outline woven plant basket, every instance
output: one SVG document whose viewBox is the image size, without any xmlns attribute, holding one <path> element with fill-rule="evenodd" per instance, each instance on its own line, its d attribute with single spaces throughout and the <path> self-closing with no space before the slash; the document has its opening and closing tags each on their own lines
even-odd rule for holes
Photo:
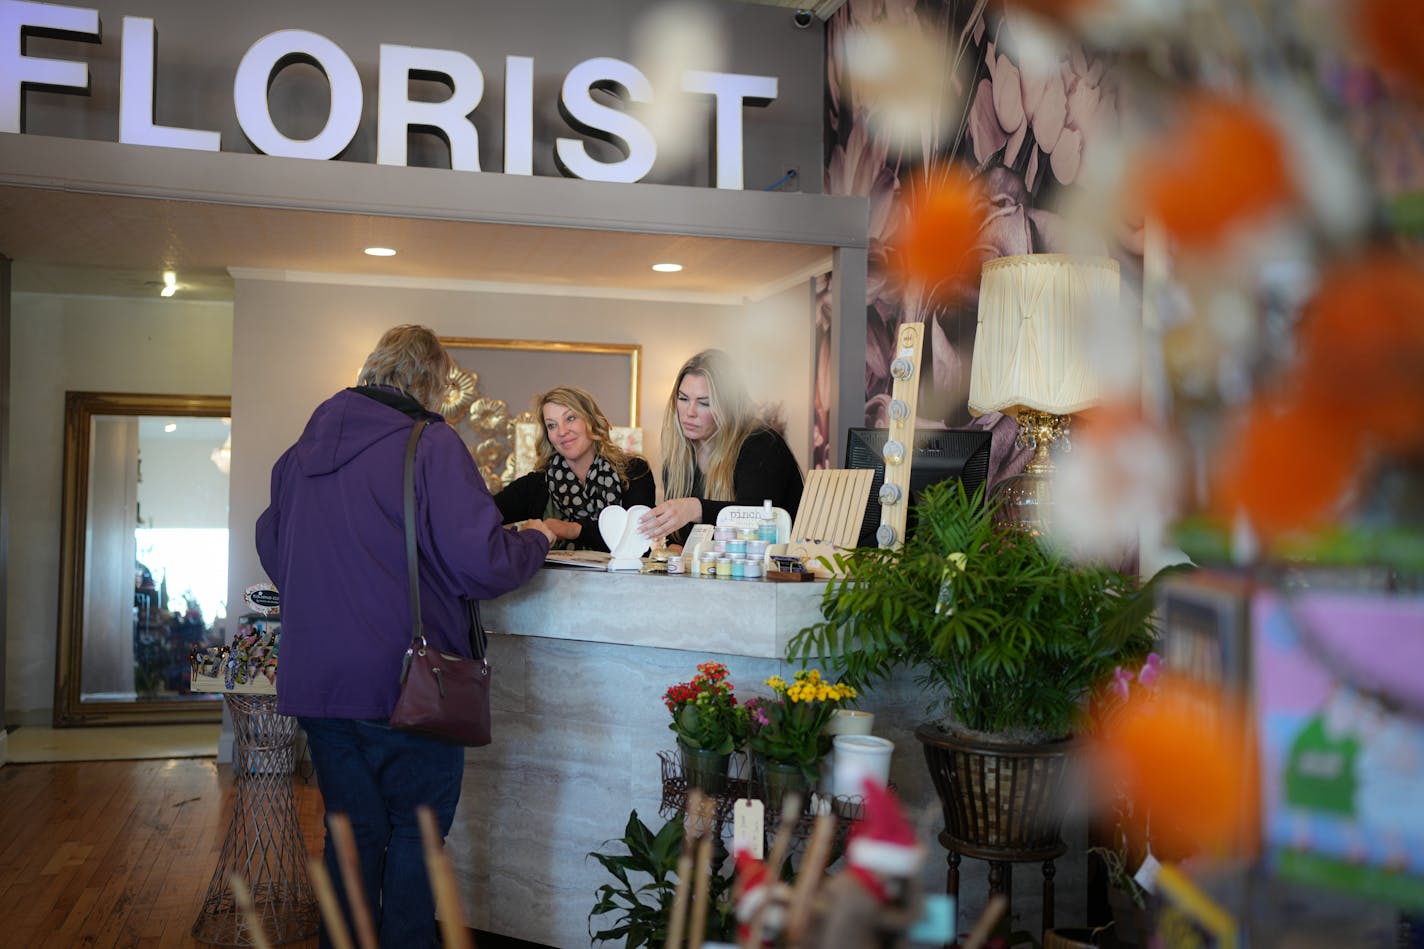
<svg viewBox="0 0 1424 949">
<path fill-rule="evenodd" d="M 1059 834 L 1067 804 L 1063 791 L 1068 760 L 1075 744 L 1070 740 L 1034 745 L 1000 744 L 969 739 L 928 724 L 920 726 L 914 734 L 924 747 L 927 763 L 945 814 L 945 831 L 940 841 L 949 849 L 968 856 L 1005 861 L 1051 860 L 1067 850 Z"/>
</svg>

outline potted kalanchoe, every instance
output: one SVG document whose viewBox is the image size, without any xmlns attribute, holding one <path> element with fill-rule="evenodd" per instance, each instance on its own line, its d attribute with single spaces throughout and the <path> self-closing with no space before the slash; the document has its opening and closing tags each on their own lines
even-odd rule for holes
<svg viewBox="0 0 1424 949">
<path fill-rule="evenodd" d="M 730 755 L 745 741 L 747 729 L 747 711 L 738 703 L 726 666 L 720 662 L 710 661 L 698 665 L 696 675 L 689 681 L 673 685 L 665 692 L 663 700 L 672 717 L 669 727 L 676 735 L 680 762 L 689 788 L 695 787 L 711 794 L 721 793 L 725 786 Z"/>
<path fill-rule="evenodd" d="M 789 790 L 806 791 L 815 786 L 821 761 L 830 750 L 832 738 L 824 730 L 837 707 L 858 694 L 850 685 L 826 680 L 818 669 L 804 669 L 796 672 L 790 684 L 778 675 L 765 681 L 774 694 L 770 697 L 755 697 L 746 703 L 749 735 L 748 745 L 753 755 L 754 775 L 765 791 L 772 808 L 779 807 L 783 795 Z"/>
</svg>

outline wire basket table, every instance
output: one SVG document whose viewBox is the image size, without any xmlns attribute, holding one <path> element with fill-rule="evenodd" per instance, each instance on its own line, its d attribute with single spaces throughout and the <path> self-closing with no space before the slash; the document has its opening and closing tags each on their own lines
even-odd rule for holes
<svg viewBox="0 0 1424 949">
<path fill-rule="evenodd" d="M 765 834 L 768 843 L 775 832 L 780 818 L 781 799 L 779 793 L 767 786 L 743 755 L 734 755 L 723 789 L 709 796 L 714 804 L 712 819 L 720 837 L 732 834 L 734 805 L 738 799 L 749 798 L 765 803 Z M 833 851 L 838 854 L 842 851 L 849 829 L 863 817 L 864 801 L 858 796 L 807 795 L 802 802 L 801 812 L 792 829 L 789 852 L 799 855 L 810 836 L 819 811 L 825 810 L 837 817 Z M 687 813 L 691 789 L 678 751 L 664 750 L 657 752 L 661 767 L 662 791 L 659 811 L 662 817 L 670 820 Z"/>
<path fill-rule="evenodd" d="M 245 916 L 236 905 L 229 882 L 234 874 L 242 876 L 248 886 L 260 924 L 271 944 L 283 944 L 314 936 L 318 928 L 318 910 L 306 867 L 307 855 L 298 820 L 291 780 L 295 758 L 296 719 L 276 713 L 276 694 L 240 694 L 224 691 L 234 728 L 233 768 L 235 789 L 233 809 L 223 846 L 192 934 L 198 941 L 221 946 L 252 946 L 258 944 Z"/>
</svg>

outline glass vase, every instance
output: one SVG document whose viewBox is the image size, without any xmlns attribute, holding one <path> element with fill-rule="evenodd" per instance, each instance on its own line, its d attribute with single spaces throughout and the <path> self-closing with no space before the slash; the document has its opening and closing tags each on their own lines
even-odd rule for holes
<svg viewBox="0 0 1424 949">
<path fill-rule="evenodd" d="M 706 794 L 714 796 L 722 794 L 726 790 L 730 755 L 711 750 L 692 748 L 679 740 L 678 750 L 682 773 L 689 790 L 696 788 Z"/>
</svg>

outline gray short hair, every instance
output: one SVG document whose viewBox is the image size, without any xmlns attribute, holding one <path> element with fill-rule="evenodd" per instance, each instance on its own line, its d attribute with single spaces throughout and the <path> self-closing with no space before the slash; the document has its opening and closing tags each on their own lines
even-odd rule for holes
<svg viewBox="0 0 1424 949">
<path fill-rule="evenodd" d="M 394 386 L 419 402 L 429 411 L 438 413 L 448 390 L 450 374 L 457 366 L 433 332 L 424 326 L 407 324 L 394 327 L 385 332 L 363 365 L 358 380 L 359 385 Z"/>
</svg>

